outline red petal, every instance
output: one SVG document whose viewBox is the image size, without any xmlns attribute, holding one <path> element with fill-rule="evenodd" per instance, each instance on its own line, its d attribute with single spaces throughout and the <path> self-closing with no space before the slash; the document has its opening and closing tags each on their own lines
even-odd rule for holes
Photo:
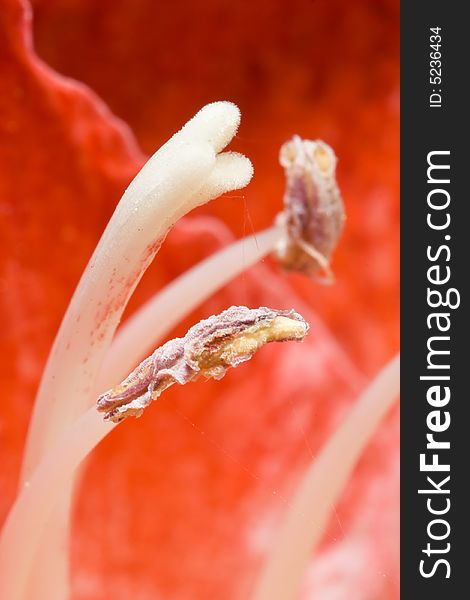
<svg viewBox="0 0 470 600">
<path fill-rule="evenodd" d="M 279 144 L 295 132 L 328 140 L 341 158 L 339 176 L 350 217 L 335 261 L 338 285 L 324 290 L 294 276 L 289 283 L 264 265 L 239 278 L 182 324 L 181 328 L 235 303 L 297 309 L 312 319 L 312 332 L 306 344 L 265 349 L 252 364 L 240 368 L 220 383 L 196 383 L 192 390 L 171 389 L 143 420 L 119 428 L 93 456 L 79 499 L 74 532 L 74 598 L 143 598 L 245 598 L 299 475 L 335 426 L 360 385 L 359 378 L 330 335 L 301 302 L 316 307 L 359 364 L 372 371 L 382 364 L 397 342 L 398 71 L 396 3 L 326 3 L 318 5 L 313 19 L 310 3 L 299 2 L 254 9 L 264 21 L 263 28 L 241 4 L 229 15 L 211 3 L 196 5 L 202 25 L 196 29 L 189 5 L 159 14 L 159 3 L 89 3 L 38 4 L 37 32 L 41 54 L 62 71 L 92 84 L 116 111 L 130 121 L 144 147 L 150 151 L 214 94 L 238 101 L 245 116 L 238 145 L 255 160 L 256 178 L 245 195 L 255 227 L 269 223 L 282 203 L 282 170 L 272 173 Z M 0 14 L 4 94 L 0 93 L 1 237 L 2 382 L 4 387 L 0 427 L 4 456 L 0 478 L 2 515 L 13 497 L 22 444 L 34 393 L 47 352 L 73 288 L 121 192 L 143 160 L 129 132 L 88 88 L 50 72 L 32 53 L 19 1 L 7 0 Z M 311 573 L 310 584 L 320 598 L 343 589 L 347 598 L 397 597 L 397 418 L 394 414 L 384 426 L 345 493 Z M 173 231 L 132 305 L 231 237 L 217 221 L 188 220 Z M 238 197 L 215 202 L 205 211 L 220 216 L 238 232 L 252 227 Z"/>
</svg>

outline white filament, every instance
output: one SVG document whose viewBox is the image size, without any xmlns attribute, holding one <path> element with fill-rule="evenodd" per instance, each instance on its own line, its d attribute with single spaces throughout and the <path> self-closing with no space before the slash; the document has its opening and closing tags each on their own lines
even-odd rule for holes
<svg viewBox="0 0 470 600">
<path fill-rule="evenodd" d="M 297 491 L 280 528 L 274 548 L 270 553 L 254 592 L 253 600 L 294 600 L 298 598 L 299 590 L 309 560 L 323 533 L 334 506 L 362 453 L 381 420 L 399 395 L 399 355 L 392 359 L 366 389 L 338 429 L 327 442 L 308 470 Z"/>
</svg>

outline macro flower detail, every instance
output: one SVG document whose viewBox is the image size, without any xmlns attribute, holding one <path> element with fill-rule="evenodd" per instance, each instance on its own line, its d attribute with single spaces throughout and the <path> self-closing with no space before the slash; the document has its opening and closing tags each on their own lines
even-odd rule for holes
<svg viewBox="0 0 470 600">
<path fill-rule="evenodd" d="M 321 273 L 324 281 L 331 282 L 333 278 L 329 260 L 339 238 L 344 224 L 345 216 L 341 195 L 336 182 L 335 173 L 337 160 L 333 149 L 321 140 L 305 140 L 296 135 L 280 148 L 280 164 L 285 168 L 286 188 L 284 199 L 285 210 L 279 217 L 279 222 L 285 227 L 285 237 L 278 246 L 278 256 L 284 268 L 289 271 L 298 271 L 316 277 Z"/>
<path fill-rule="evenodd" d="M 302 340 L 308 331 L 308 325 L 300 315 L 294 311 L 279 311 L 263 307 L 252 309 L 242 306 L 233 306 L 221 313 L 200 322 L 191 328 L 183 338 L 178 338 L 168 341 L 140 364 L 122 383 L 99 397 L 97 403 L 98 411 L 106 413 L 105 418 L 117 423 L 129 416 L 139 417 L 145 408 L 166 389 L 175 383 L 183 385 L 201 376 L 208 378 L 221 379 L 229 367 L 235 367 L 251 358 L 258 349 L 267 343 L 277 341 Z"/>
<path fill-rule="evenodd" d="M 4 388 L 0 426 L 0 511 L 4 540 L 0 562 L 0 598 L 30 600 L 182 599 L 270 600 L 336 598 L 396 600 L 399 596 L 398 513 L 399 414 L 396 405 L 380 423 L 397 381 L 396 374 L 364 405 L 360 395 L 398 348 L 399 88 L 398 44 L 399 6 L 396 0 L 320 3 L 200 4 L 120 3 L 109 10 L 94 2 L 53 3 L 7 0 L 0 16 L 0 66 L 4 93 L 0 94 L 0 206 L 2 309 L 1 369 Z M 214 141 L 220 122 L 208 138 L 179 139 L 175 159 L 190 151 L 182 171 L 160 180 L 178 186 L 192 173 L 195 179 L 184 186 L 195 194 L 173 194 L 176 202 L 217 196 L 228 189 L 220 185 L 244 164 L 247 182 L 251 165 L 236 152 L 248 155 L 257 172 L 247 192 L 231 192 L 182 218 L 180 210 L 136 222 L 134 211 L 102 258 L 119 257 L 105 277 L 98 275 L 70 325 L 70 336 L 61 343 L 51 388 L 44 394 L 54 411 L 44 410 L 38 432 L 48 434 L 49 424 L 62 431 L 47 451 L 33 447 L 29 469 L 22 468 L 28 422 L 50 346 L 73 291 L 121 195 L 150 155 L 199 109 L 218 98 L 232 99 L 242 108 L 244 124 L 227 153 Z M 95 409 L 97 396 L 122 381 L 154 349 L 230 305 L 296 307 L 311 327 L 302 344 L 272 344 L 220 382 L 200 377 L 189 386 L 172 385 L 145 418 L 117 425 Z M 282 208 L 284 172 L 274 164 L 280 145 L 296 132 L 308 139 L 327 139 L 340 159 L 337 175 L 349 219 L 333 262 L 337 286 L 316 286 L 327 272 L 317 259 L 329 255 L 310 239 L 309 277 L 282 273 L 271 257 L 287 227 L 272 224 Z M 134 291 L 134 285 L 158 248 L 159 254 Z M 301 244 L 290 239 L 283 244 L 301 254 Z M 133 295 L 124 314 L 116 306 Z M 236 130 L 236 110 L 225 104 Z M 86 458 L 75 487 L 70 483 Z M 186 42 L 174 50 L 173 41 L 182 37 Z"/>
</svg>

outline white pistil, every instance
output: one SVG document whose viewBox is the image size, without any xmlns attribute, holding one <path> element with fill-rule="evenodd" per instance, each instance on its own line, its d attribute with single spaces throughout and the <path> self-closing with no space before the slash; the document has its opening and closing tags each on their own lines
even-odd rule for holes
<svg viewBox="0 0 470 600">
<path fill-rule="evenodd" d="M 298 597 L 300 585 L 313 551 L 321 538 L 333 508 L 346 484 L 363 451 L 382 419 L 399 395 L 399 356 L 396 357 L 386 365 L 364 392 L 333 436 L 329 439 L 306 473 L 295 495 L 282 524 L 274 548 L 270 553 L 254 592 L 253 600 L 294 600 Z"/>
<path fill-rule="evenodd" d="M 24 460 L 23 479 L 27 479 L 45 451 L 62 430 L 83 412 L 93 401 L 93 388 L 102 359 L 109 346 L 124 309 L 136 285 L 152 260 L 169 229 L 179 218 L 197 206 L 226 191 L 244 187 L 250 180 L 252 173 L 251 163 L 243 156 L 233 153 L 216 155 L 232 138 L 239 124 L 239 111 L 233 104 L 221 102 L 206 106 L 158 151 L 146 164 L 130 185 L 116 209 L 82 277 L 64 318 L 46 367 L 35 404 Z"/>
<path fill-rule="evenodd" d="M 250 160 L 236 153 L 218 154 L 232 138 L 239 124 L 240 114 L 236 106 L 227 102 L 218 102 L 205 107 L 160 149 L 146 164 L 130 185 L 116 209 L 82 277 L 62 322 L 47 363 L 36 400 L 30 426 L 23 464 L 22 485 L 28 480 L 44 455 L 59 437 L 93 401 L 97 375 L 126 305 L 138 282 L 153 259 L 169 229 L 179 218 L 195 207 L 227 191 L 244 187 L 253 176 Z M 48 571 L 39 566 L 43 598 L 53 598 L 54 576 L 60 581 L 65 579 L 58 571 L 66 566 L 62 558 L 65 533 L 62 527 L 68 519 L 55 519 L 52 515 L 38 564 L 53 565 Z M 62 506 L 54 514 L 65 515 L 72 488 L 72 480 L 63 484 Z M 25 580 L 28 572 L 16 574 Z M 21 596 L 4 596 L 17 599 Z M 34 581 L 39 578 L 33 573 Z"/>
</svg>

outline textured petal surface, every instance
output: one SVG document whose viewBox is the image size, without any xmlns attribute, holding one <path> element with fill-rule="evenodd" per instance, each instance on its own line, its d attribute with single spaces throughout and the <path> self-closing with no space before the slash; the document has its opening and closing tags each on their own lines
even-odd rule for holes
<svg viewBox="0 0 470 600">
<path fill-rule="evenodd" d="M 236 146 L 253 159 L 257 175 L 243 196 L 227 196 L 176 226 L 136 294 L 129 311 L 172 278 L 234 238 L 222 221 L 237 235 L 268 224 L 281 206 L 284 186 L 282 168 L 275 168 L 279 146 L 294 133 L 330 142 L 340 159 L 337 173 L 349 218 L 333 264 L 338 284 L 324 289 L 297 276 L 283 277 L 269 261 L 240 277 L 179 326 L 174 335 L 181 335 L 198 320 L 234 304 L 299 310 L 312 325 L 305 344 L 264 348 L 254 361 L 229 374 L 222 382 L 196 382 L 190 390 L 172 387 L 139 422 L 123 424 L 92 456 L 77 499 L 73 540 L 73 600 L 139 598 L 246 598 L 303 468 L 328 437 L 364 382 L 350 361 L 370 375 L 396 350 L 398 313 L 398 12 L 396 2 L 318 2 L 313 12 L 311 2 L 257 3 L 256 8 L 212 2 L 174 6 L 143 0 L 138 2 L 36 1 L 34 5 L 36 46 L 41 56 L 61 73 L 87 83 L 133 129 L 142 148 L 150 153 L 205 102 L 226 97 L 240 104 L 244 120 Z M 145 159 L 129 130 L 91 90 L 46 68 L 32 52 L 26 8 L 17 0 L 6 0 L 0 14 L 1 41 L 0 146 L 0 268 L 2 409 L 0 414 L 1 472 L 0 515 L 4 515 L 14 496 L 24 437 L 34 395 L 47 352 L 74 287 L 122 191 Z M 329 599 L 398 598 L 398 418 L 395 412 L 381 428 L 336 508 L 320 551 L 305 580 L 305 595 Z"/>
</svg>

